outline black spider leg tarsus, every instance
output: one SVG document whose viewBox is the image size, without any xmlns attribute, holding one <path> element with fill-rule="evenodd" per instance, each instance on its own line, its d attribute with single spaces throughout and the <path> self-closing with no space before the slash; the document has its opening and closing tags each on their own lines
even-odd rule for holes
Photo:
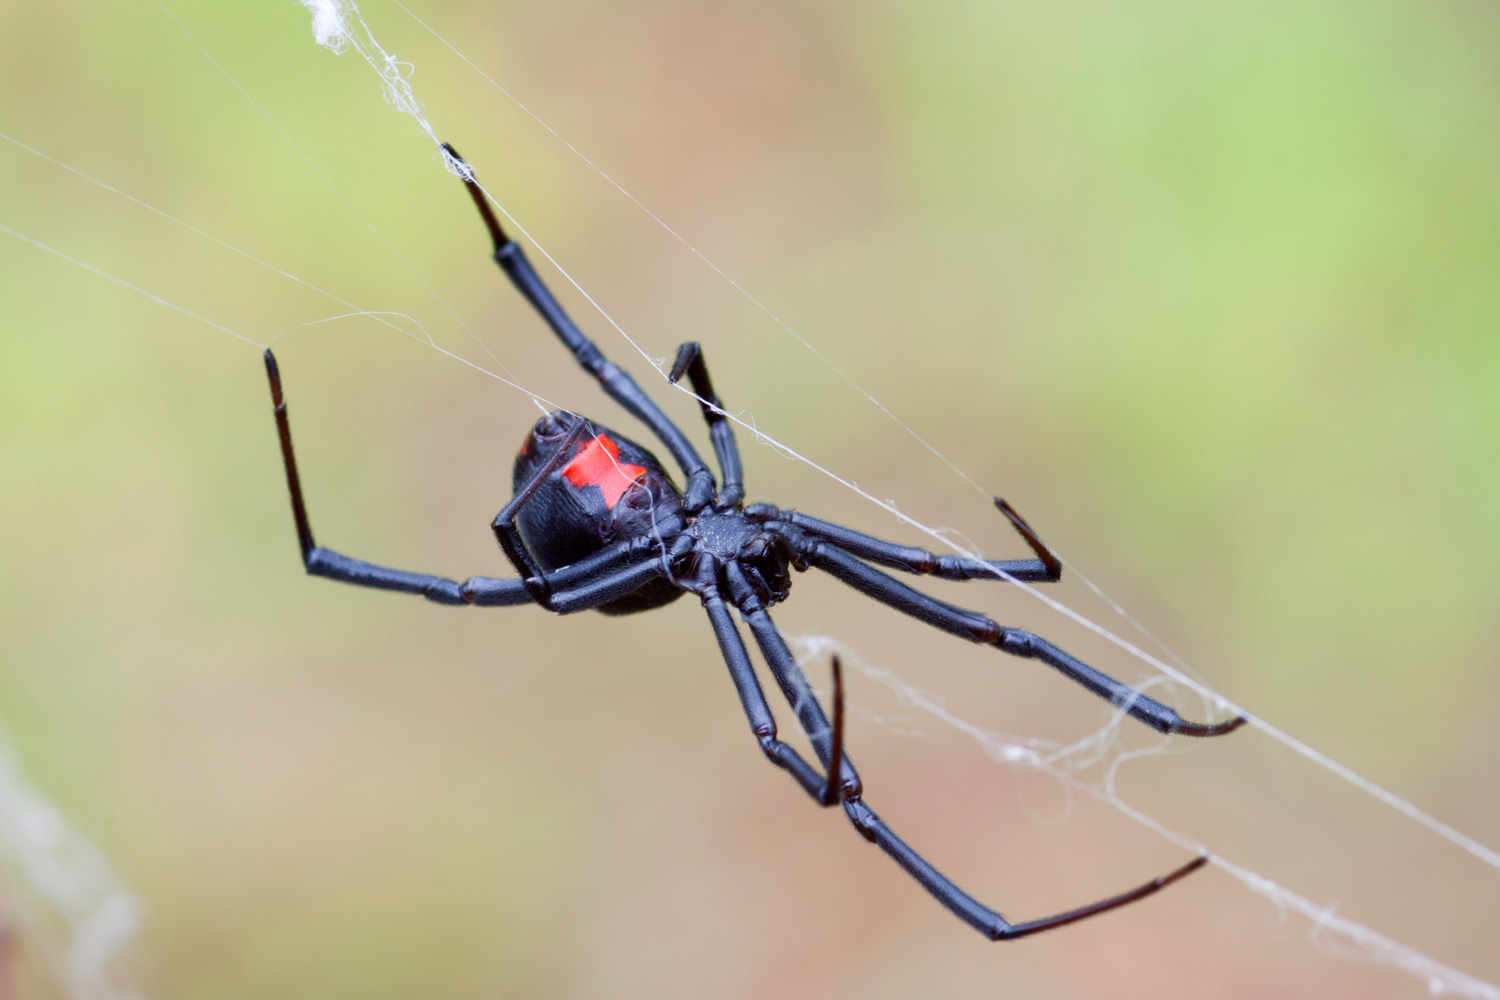
<svg viewBox="0 0 1500 1000">
<path fill-rule="evenodd" d="M 265 348 L 264 360 L 273 401 L 273 411 L 277 424 L 287 483 L 291 497 L 301 556 L 306 564 L 310 554 L 316 547 L 305 505 L 291 437 L 288 414 L 280 378 L 279 367 L 270 348 Z"/>
<path fill-rule="evenodd" d="M 828 770 L 822 800 L 823 805 L 830 806 L 842 800 L 841 792 L 844 746 L 845 705 L 841 662 L 837 652 L 831 655 L 831 668 L 833 692 L 832 713 L 832 735 L 830 751 L 830 766 Z"/>
<path fill-rule="evenodd" d="M 906 843 L 862 800 L 862 783 L 842 749 L 842 687 L 838 672 L 835 676 L 835 723 L 831 728 L 814 698 L 797 693 L 806 690 L 806 683 L 791 654 L 765 611 L 752 605 L 749 613 L 741 607 L 767 660 L 826 769 L 835 756 L 839 761 L 836 799 L 841 800 L 847 817 L 858 833 L 884 851 L 942 905 L 991 940 L 1010 940 L 1081 920 L 1129 904 L 1154 893 L 1202 866 L 1208 860 L 1202 855 L 1169 873 L 1121 894 L 1064 913 L 1022 923 L 1013 923 L 963 890 Z M 818 802 L 830 805 L 829 789 L 835 772 L 831 769 Z M 733 594 L 738 590 L 730 563 L 725 572 Z"/>
<path fill-rule="evenodd" d="M 598 381 L 603 391 L 646 425 L 671 453 L 687 479 L 684 491 L 684 505 L 693 514 L 708 505 L 716 492 L 712 473 L 684 434 L 626 372 L 610 361 L 570 318 L 532 265 L 521 247 L 505 233 L 495 216 L 470 167 L 470 176 L 462 179 L 488 230 L 493 243 L 493 258 L 515 286 L 574 356 L 575 360 Z M 467 165 L 450 144 L 442 146 L 457 162 Z"/>
<path fill-rule="evenodd" d="M 694 393 L 698 397 L 704 418 L 708 425 L 712 443 L 721 473 L 721 489 L 714 501 L 716 510 L 725 510 L 737 507 L 744 500 L 743 469 L 732 425 L 720 400 L 715 393 L 699 343 L 687 342 L 680 346 L 668 377 L 668 382 L 675 385 L 686 372 Z"/>
<path fill-rule="evenodd" d="M 1036 582 L 1057 582 L 1061 577 L 1063 568 L 1061 560 L 1041 540 L 1037 534 L 1010 504 L 1002 498 L 994 497 L 993 502 L 996 507 L 1011 523 L 1036 554 L 1046 572 L 1045 580 Z"/>
<path fill-rule="evenodd" d="M 1166 875 L 1161 876 L 1119 895 L 1060 914 L 1018 924 L 1010 924 L 990 932 L 994 940 L 1011 940 L 1063 926 L 1127 905 L 1154 894 L 1206 865 L 1210 859 L 1207 855 L 1200 855 Z"/>
<path fill-rule="evenodd" d="M 797 529 L 774 521 L 766 524 L 767 529 L 784 537 L 803 561 L 827 572 L 864 594 L 930 625 L 976 643 L 988 644 L 1017 657 L 1038 659 L 1136 719 L 1165 734 L 1205 737 L 1225 735 L 1247 722 L 1243 715 L 1221 723 L 1197 723 L 1184 720 L 1174 709 L 1093 668 L 1040 637 L 1023 630 L 1003 627 L 984 615 L 943 602 L 917 590 L 868 565 L 836 545 L 802 535 Z"/>
<path fill-rule="evenodd" d="M 1038 556 L 1034 560 L 987 560 L 955 555 L 938 555 L 924 549 L 892 543 L 846 527 L 793 511 L 784 511 L 770 504 L 754 504 L 744 510 L 748 517 L 761 522 L 775 521 L 790 525 L 811 536 L 829 542 L 862 559 L 900 571 L 950 580 L 1009 579 L 1032 583 L 1056 582 L 1061 577 L 1062 563 L 1005 500 L 995 498 L 994 503 Z"/>
</svg>

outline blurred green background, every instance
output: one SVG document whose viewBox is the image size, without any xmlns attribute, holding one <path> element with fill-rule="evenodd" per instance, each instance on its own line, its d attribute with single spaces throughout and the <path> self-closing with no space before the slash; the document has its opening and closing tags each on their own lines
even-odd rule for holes
<svg viewBox="0 0 1500 1000">
<path fill-rule="evenodd" d="M 1500 550 L 1495 522 L 1500 490 L 1500 13 L 1491 2 L 837 2 L 427 3 L 413 8 L 981 485 L 1012 500 L 1048 540 L 1228 696 L 1492 846 L 1500 843 Z M 987 945 L 760 759 L 694 602 L 633 619 L 444 608 L 301 575 L 258 351 L 3 233 L 0 237 L 0 711 L 35 782 L 95 841 L 143 902 L 147 928 L 132 963 L 157 997 L 1140 997 L 1191 988 L 1223 996 L 1419 996 L 1421 981 L 1353 960 L 1214 870 L 1121 913 L 1014 946 Z M 169 9 L 431 287 L 430 293 L 155 4 L 9 4 L 0 9 L 0 130 L 361 307 L 411 315 L 444 347 L 498 371 L 462 323 L 531 391 L 645 437 L 587 381 L 493 269 L 473 210 L 409 119 L 389 112 L 368 65 L 316 48 L 297 5 L 170 0 Z M 365 318 L 303 327 L 347 308 L 1 141 L 0 222 L 258 341 L 277 340 L 318 540 L 355 556 L 453 576 L 508 572 L 486 524 L 508 496 L 510 459 L 537 413 L 528 397 Z M 723 399 L 765 431 L 927 524 L 951 527 L 996 556 L 1020 551 L 982 494 L 964 482 L 392 4 L 367 3 L 375 36 L 406 61 L 435 128 L 654 359 L 701 339 Z M 1500 980 L 1500 875 L 1251 731 L 1127 766 L 1118 781 L 1127 800 L 1242 864 L 1479 977 Z M 1080 905 L 1180 864 L 1178 849 L 1046 777 L 994 765 L 969 741 L 855 673 L 852 742 L 877 809 L 969 889 L 1018 919 Z M 789 635 L 826 634 L 942 697 L 976 725 L 1068 743 L 1107 718 L 1098 702 L 1039 668 L 945 638 L 811 576 L 777 617 Z M 928 541 L 808 467 L 744 441 L 751 494 L 913 543 Z M 1152 671 L 1010 587 L 930 588 L 1041 633 L 1134 683 Z M 576 316 L 705 443 L 693 403 L 670 391 L 561 278 Z M 1136 636 L 1074 577 L 1057 594 L 1086 615 Z"/>
</svg>

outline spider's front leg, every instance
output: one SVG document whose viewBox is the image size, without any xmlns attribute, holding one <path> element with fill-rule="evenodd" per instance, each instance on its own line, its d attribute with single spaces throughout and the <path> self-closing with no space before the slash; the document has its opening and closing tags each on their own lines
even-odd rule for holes
<svg viewBox="0 0 1500 1000">
<path fill-rule="evenodd" d="M 492 239 L 493 258 L 513 284 L 585 370 L 595 378 L 603 391 L 646 425 L 667 448 L 681 468 L 686 479 L 684 498 L 689 511 L 701 510 L 713 498 L 714 478 L 690 441 L 629 374 L 608 359 L 596 344 L 574 323 L 532 265 L 522 248 L 504 232 L 472 170 L 451 145 L 444 143 L 443 149 L 469 172 L 462 179 Z"/>
<path fill-rule="evenodd" d="M 1023 518 L 1004 499 L 994 498 L 994 504 L 1038 556 L 1033 560 L 988 560 L 952 555 L 937 555 L 927 550 L 893 543 L 794 511 L 783 511 L 771 504 L 755 504 L 745 509 L 746 515 L 759 522 L 777 522 L 791 526 L 808 535 L 829 542 L 862 559 L 905 572 L 958 581 L 978 579 L 1011 580 L 1036 583 L 1057 582 L 1061 577 L 1063 564 Z"/>
<path fill-rule="evenodd" d="M 939 629 L 977 643 L 991 645 L 1010 655 L 1040 660 L 1129 715 L 1163 733 L 1200 737 L 1220 736 L 1236 730 L 1248 720 L 1244 715 L 1219 723 L 1199 723 L 1186 720 L 1173 709 L 1090 666 L 1041 637 L 1027 631 L 1002 626 L 986 616 L 931 597 L 870 566 L 839 545 L 810 536 L 787 521 L 766 521 L 765 529 L 783 539 L 802 562 L 826 571 L 855 589 L 887 605 Z"/>
</svg>

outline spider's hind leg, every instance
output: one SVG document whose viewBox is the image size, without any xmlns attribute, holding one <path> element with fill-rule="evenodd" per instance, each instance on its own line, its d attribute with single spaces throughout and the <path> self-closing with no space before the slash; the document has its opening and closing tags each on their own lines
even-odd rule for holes
<svg viewBox="0 0 1500 1000">
<path fill-rule="evenodd" d="M 792 708 L 818 759 L 827 774 L 839 773 L 840 799 L 858 799 L 863 789 L 857 772 L 842 748 L 842 732 L 831 726 L 805 676 L 761 601 L 736 564 L 730 563 L 724 568 L 731 598 L 740 611 L 787 702 Z M 832 805 L 834 796 L 825 794 L 820 801 Z M 840 758 L 836 770 L 834 764 L 835 746 Z"/>
<path fill-rule="evenodd" d="M 789 745 L 777 738 L 777 725 L 757 679 L 746 648 L 715 579 L 715 569 L 710 560 L 704 560 L 692 588 L 699 596 L 713 628 L 722 656 L 737 690 L 745 716 L 765 756 L 774 764 L 789 773 L 809 796 L 821 804 L 830 804 L 837 799 L 828 795 L 828 781 Z"/>
<path fill-rule="evenodd" d="M 903 840 L 863 801 L 863 785 L 843 752 L 843 686 L 835 659 L 834 722 L 831 728 L 794 658 L 767 614 L 736 580 L 735 566 L 725 567 L 730 589 L 771 668 L 828 774 L 821 797 L 815 794 L 809 777 L 801 779 L 805 789 L 825 806 L 839 800 L 852 826 L 867 840 L 877 845 L 951 913 L 994 941 L 1009 940 L 1072 923 L 1127 905 L 1153 894 L 1203 866 L 1208 859 L 1201 855 L 1171 872 L 1118 895 L 1056 915 L 1019 923 L 1011 922 L 964 891 Z"/>
<path fill-rule="evenodd" d="M 866 838 L 879 846 L 938 901 L 965 922 L 994 941 L 1011 940 L 1069 924 L 1130 904 L 1153 894 L 1200 868 L 1210 859 L 1202 854 L 1171 872 L 1118 895 L 1081 907 L 1051 916 L 1020 923 L 1011 922 L 961 889 L 894 833 L 878 815 L 858 799 L 845 802 L 845 810 L 851 822 Z"/>
<path fill-rule="evenodd" d="M 456 605 L 472 603 L 462 583 L 444 577 L 395 569 L 355 559 L 316 544 L 310 525 L 294 450 L 279 366 L 271 350 L 266 348 L 264 359 L 281 448 L 284 470 L 297 532 L 300 554 L 307 573 L 361 586 L 417 594 L 437 603 Z M 519 581 L 490 580 L 488 604 L 509 605 L 526 603 L 528 598 Z"/>
</svg>

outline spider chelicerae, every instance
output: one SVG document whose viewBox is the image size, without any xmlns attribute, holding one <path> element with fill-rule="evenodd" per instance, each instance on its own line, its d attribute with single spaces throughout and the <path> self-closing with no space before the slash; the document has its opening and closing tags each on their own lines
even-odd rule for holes
<svg viewBox="0 0 1500 1000">
<path fill-rule="evenodd" d="M 1019 657 L 1039 660 L 1161 733 L 1205 737 L 1226 734 L 1244 723 L 1244 716 L 1213 725 L 1185 721 L 1176 711 L 1076 659 L 1039 636 L 928 596 L 872 566 L 949 580 L 1007 579 L 1046 584 L 1060 579 L 1062 563 L 1003 499 L 994 503 L 1033 551 L 1036 559 L 980 560 L 895 544 L 766 502 L 744 506 L 743 470 L 731 424 L 716 395 L 698 343 L 682 344 L 668 379 L 674 383 L 685 374 L 701 404 L 722 481 L 717 480 L 688 438 L 625 371 L 609 361 L 569 318 L 516 243 L 507 237 L 467 165 L 444 146 L 466 174 L 464 180 L 493 241 L 495 261 L 602 390 L 642 422 L 667 449 L 686 479 L 680 492 L 653 453 L 615 432 L 570 412 L 552 412 L 535 423 L 514 464 L 514 495 L 491 525 L 518 578 L 456 580 L 373 565 L 316 545 L 305 508 L 277 363 L 268 348 L 265 359 L 302 557 L 307 573 L 363 586 L 413 593 L 442 604 L 492 606 L 537 604 L 560 615 L 589 609 L 621 615 L 663 606 L 689 591 L 701 600 L 753 733 L 767 759 L 790 774 L 819 806 L 840 805 L 858 833 L 881 848 L 953 914 L 995 941 L 1012 939 L 1071 923 L 1147 897 L 1204 865 L 1201 855 L 1164 876 L 1099 902 L 1031 921 L 1012 923 L 959 888 L 898 836 L 863 800 L 862 782 L 843 749 L 843 684 L 836 657 L 831 725 L 767 610 L 789 594 L 792 571 L 816 567 L 873 599 L 941 630 Z M 730 608 L 738 611 L 813 748 L 821 771 L 782 740 Z"/>
</svg>

